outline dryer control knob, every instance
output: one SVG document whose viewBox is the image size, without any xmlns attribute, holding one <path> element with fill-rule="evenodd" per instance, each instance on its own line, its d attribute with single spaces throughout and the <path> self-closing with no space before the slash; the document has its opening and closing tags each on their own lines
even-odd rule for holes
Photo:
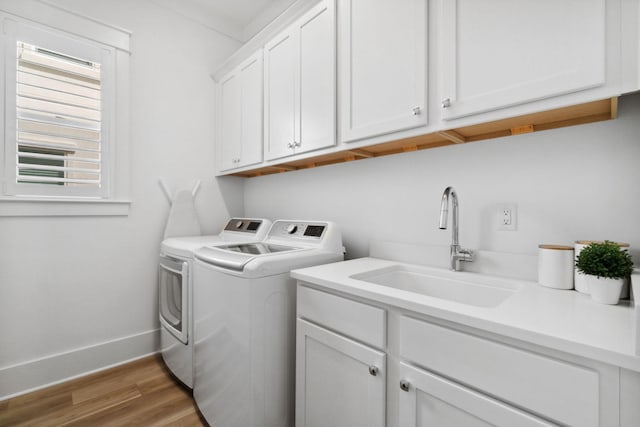
<svg viewBox="0 0 640 427">
<path fill-rule="evenodd" d="M 241 228 L 243 226 L 244 222 L 242 221 L 238 221 L 235 223 L 235 227 L 237 228 Z"/>
<path fill-rule="evenodd" d="M 297 230 L 298 229 L 297 225 L 293 224 L 289 224 L 286 229 L 287 233 L 290 234 L 294 234 Z"/>
</svg>

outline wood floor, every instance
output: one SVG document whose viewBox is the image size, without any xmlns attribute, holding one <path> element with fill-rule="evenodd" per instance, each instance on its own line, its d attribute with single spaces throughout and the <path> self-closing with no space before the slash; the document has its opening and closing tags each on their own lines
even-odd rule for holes
<svg viewBox="0 0 640 427">
<path fill-rule="evenodd" d="M 191 392 L 180 384 L 170 373 L 163 363 L 160 355 L 156 355 L 45 389 L 0 402 L 0 426 L 139 426 L 208 426 L 197 410 Z"/>
</svg>

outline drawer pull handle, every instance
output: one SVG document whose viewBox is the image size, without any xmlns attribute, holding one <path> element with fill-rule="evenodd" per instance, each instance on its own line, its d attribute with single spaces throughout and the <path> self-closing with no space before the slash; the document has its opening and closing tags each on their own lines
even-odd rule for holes
<svg viewBox="0 0 640 427">
<path fill-rule="evenodd" d="M 378 376 L 377 375 L 379 371 L 378 367 L 372 365 L 368 368 L 370 375 L 374 376 Z"/>
<path fill-rule="evenodd" d="M 406 392 L 408 392 L 410 388 L 410 384 L 409 381 L 405 380 L 401 380 L 400 383 L 400 389 Z"/>
</svg>

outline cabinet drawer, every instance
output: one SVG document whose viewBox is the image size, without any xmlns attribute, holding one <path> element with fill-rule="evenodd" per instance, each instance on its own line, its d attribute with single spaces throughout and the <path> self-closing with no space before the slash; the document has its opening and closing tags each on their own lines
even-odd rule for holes
<svg viewBox="0 0 640 427">
<path fill-rule="evenodd" d="M 385 310 L 365 304 L 299 285 L 297 295 L 297 313 L 298 317 L 309 320 L 362 342 L 378 348 L 385 348 L 386 342 L 386 314 Z"/>
<path fill-rule="evenodd" d="M 403 316 L 400 321 L 400 353 L 401 357 L 469 386 L 565 424 L 596 427 L 599 423 L 600 375 L 598 371 L 570 364 L 566 362 L 512 347 L 468 334 Z"/>
</svg>

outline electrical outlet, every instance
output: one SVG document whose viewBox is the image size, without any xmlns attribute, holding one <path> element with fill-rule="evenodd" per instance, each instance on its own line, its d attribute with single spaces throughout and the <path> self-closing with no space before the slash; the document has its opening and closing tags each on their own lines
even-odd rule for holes
<svg viewBox="0 0 640 427">
<path fill-rule="evenodd" d="M 516 231 L 517 208 L 515 204 L 502 204 L 497 206 L 496 213 L 496 220 L 497 230 L 506 231 Z"/>
<path fill-rule="evenodd" d="M 503 208 L 501 212 L 502 219 L 501 221 L 501 225 L 504 226 L 510 226 L 512 223 L 512 213 L 511 209 L 507 208 Z"/>
</svg>

